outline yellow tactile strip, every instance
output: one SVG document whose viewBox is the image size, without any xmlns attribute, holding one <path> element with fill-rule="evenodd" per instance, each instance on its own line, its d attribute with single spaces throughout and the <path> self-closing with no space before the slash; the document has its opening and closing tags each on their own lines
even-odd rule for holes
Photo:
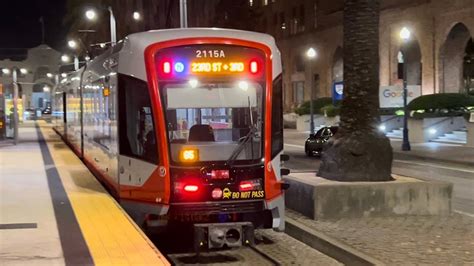
<svg viewBox="0 0 474 266">
<path fill-rule="evenodd" d="M 48 124 L 38 121 L 42 133 L 47 142 L 48 147 L 65 189 L 86 242 L 94 261 L 95 265 L 170 265 L 169 263 L 118 204 L 105 190 L 77 157 L 60 139 Z"/>
</svg>

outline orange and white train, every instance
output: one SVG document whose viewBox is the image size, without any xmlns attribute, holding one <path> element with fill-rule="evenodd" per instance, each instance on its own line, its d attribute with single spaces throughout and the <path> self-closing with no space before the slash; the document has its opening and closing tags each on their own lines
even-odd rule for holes
<svg viewBox="0 0 474 266">
<path fill-rule="evenodd" d="M 54 110 L 56 114 L 54 124 L 56 130 L 139 225 L 164 227 L 184 222 L 195 225 L 195 243 L 208 243 L 208 247 L 235 246 L 253 242 L 253 228 L 272 228 L 283 231 L 285 214 L 284 191 L 287 187 L 281 177 L 289 171 L 281 168 L 281 161 L 288 158 L 283 153 L 283 142 L 281 58 L 274 40 L 270 35 L 237 30 L 196 28 L 150 31 L 130 35 L 80 69 L 63 78 L 55 90 Z"/>
</svg>

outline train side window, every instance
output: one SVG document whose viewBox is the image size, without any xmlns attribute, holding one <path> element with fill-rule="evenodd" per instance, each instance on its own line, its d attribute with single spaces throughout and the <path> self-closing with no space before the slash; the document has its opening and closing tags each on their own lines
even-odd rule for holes
<svg viewBox="0 0 474 266">
<path fill-rule="evenodd" d="M 144 160 L 156 164 L 158 157 L 154 122 L 147 82 L 125 75 L 119 75 L 118 81 L 119 103 L 119 148 L 120 154 Z"/>
<path fill-rule="evenodd" d="M 283 149 L 283 96 L 282 79 L 281 75 L 274 80 L 272 89 L 273 93 L 272 98 L 272 131 L 271 135 L 272 149 L 272 158 L 278 155 Z"/>
</svg>

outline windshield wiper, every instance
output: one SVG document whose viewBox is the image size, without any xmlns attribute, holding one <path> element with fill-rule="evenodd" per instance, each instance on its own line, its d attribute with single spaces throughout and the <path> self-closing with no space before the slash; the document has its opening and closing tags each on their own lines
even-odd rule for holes
<svg viewBox="0 0 474 266">
<path fill-rule="evenodd" d="M 232 166 L 233 163 L 241 152 L 244 150 L 245 146 L 248 142 L 254 138 L 257 132 L 257 128 L 254 124 L 250 129 L 249 133 L 245 136 L 243 137 L 243 141 L 240 142 L 236 149 L 235 148 L 233 152 L 231 155 L 228 159 L 226 163 L 227 165 Z"/>
<path fill-rule="evenodd" d="M 248 98 L 248 107 L 250 118 L 251 125 L 249 133 L 245 136 L 243 141 L 239 143 L 239 144 L 235 150 L 234 150 L 229 158 L 226 163 L 227 165 L 231 166 L 238 156 L 242 151 L 247 143 L 254 138 L 257 131 L 258 131 L 257 127 L 254 123 L 253 117 L 250 100 L 250 95 Z M 252 147 L 252 159 L 253 157 L 253 145 Z"/>
</svg>

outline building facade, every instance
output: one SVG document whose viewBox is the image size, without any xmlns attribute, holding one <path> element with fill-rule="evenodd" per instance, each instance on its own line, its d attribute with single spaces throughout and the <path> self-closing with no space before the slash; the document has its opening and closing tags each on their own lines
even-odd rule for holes
<svg viewBox="0 0 474 266">
<path fill-rule="evenodd" d="M 39 108 L 45 108 L 50 100 L 50 93 L 55 83 L 54 76 L 59 73 L 60 61 L 60 53 L 44 44 L 38 46 L 27 50 L 27 55 L 25 59 L 20 61 L 15 61 L 8 59 L 0 60 L 0 82 L 2 89 L 2 94 L 5 99 L 10 99 L 12 93 L 13 75 L 13 69 L 17 70 L 17 81 L 19 85 L 19 96 L 24 109 L 30 108 L 34 109 Z"/>
<path fill-rule="evenodd" d="M 198 1 L 188 1 L 188 27 L 230 27 L 254 30 L 267 33 L 274 36 L 282 53 L 285 110 L 289 112 L 303 102 L 309 100 L 311 94 L 310 83 L 312 83 L 315 97 L 330 97 L 335 83 L 343 84 L 343 29 L 342 25 L 344 0 L 232 0 L 214 0 Z M 472 38 L 474 30 L 474 0 L 381 0 L 380 27 L 380 86 L 390 86 L 402 84 L 401 70 L 404 63 L 408 70 L 408 85 L 417 87 L 422 94 L 449 92 L 462 92 L 474 87 L 473 67 L 474 57 Z M 179 27 L 179 1 L 171 0 L 119 0 L 113 1 L 95 0 L 88 6 L 112 6 L 117 20 L 117 38 L 122 38 L 131 33 L 148 30 Z M 84 43 L 91 44 L 109 41 L 108 15 L 104 11 L 99 19 L 102 23 L 87 22 L 83 16 L 85 6 L 82 2 L 75 10 L 67 11 L 79 16 L 74 21 L 69 35 L 83 39 Z M 403 27 L 408 28 L 412 35 L 407 42 L 403 42 L 398 35 Z M 309 47 L 315 48 L 318 56 L 310 61 L 304 54 Z M 136 11 L 141 14 L 140 20 L 134 20 L 131 15 Z M 82 29 L 93 29 L 95 33 L 77 33 Z M 247 6 L 250 16 L 246 14 L 247 10 L 240 6 Z"/>
<path fill-rule="evenodd" d="M 422 94 L 450 92 L 463 92 L 473 87 L 472 58 L 472 38 L 474 31 L 474 1 L 470 0 L 382 0 L 380 19 L 380 86 L 387 86 L 401 84 L 400 68 L 406 62 L 408 85 L 419 86 Z M 282 60 L 284 65 L 285 109 L 289 111 L 310 98 L 310 79 L 313 78 L 313 86 L 315 97 L 331 97 L 333 83 L 343 82 L 343 30 L 342 25 L 344 0 L 327 1 L 323 0 L 249 0 L 249 4 L 262 11 L 261 22 L 257 30 L 272 34 L 276 39 L 282 54 Z M 404 26 L 412 33 L 410 39 L 404 43 L 398 35 Z M 314 47 L 317 51 L 317 57 L 311 61 L 304 56 L 308 47 Z"/>
</svg>

